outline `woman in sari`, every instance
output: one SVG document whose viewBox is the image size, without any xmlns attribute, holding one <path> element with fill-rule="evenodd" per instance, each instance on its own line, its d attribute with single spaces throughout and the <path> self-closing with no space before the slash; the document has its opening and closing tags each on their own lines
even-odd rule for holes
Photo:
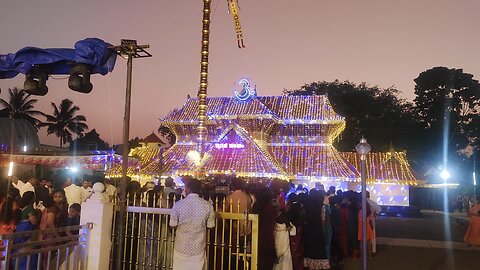
<svg viewBox="0 0 480 270">
<path fill-rule="evenodd" d="M 306 215 L 305 238 L 305 248 L 304 265 L 306 268 L 311 270 L 316 269 L 330 269 L 330 264 L 327 256 L 324 232 L 324 226 L 322 216 L 323 197 L 319 190 L 313 189 L 310 192 L 306 207 Z"/>
<path fill-rule="evenodd" d="M 68 205 L 66 199 L 64 190 L 56 190 L 53 194 L 53 203 L 47 203 L 47 207 L 42 214 L 42 217 L 40 223 L 40 229 L 42 230 L 65 227 L 67 223 L 68 215 Z M 42 255 L 43 269 L 47 269 L 48 263 L 52 268 L 54 265 L 58 255 L 55 251 L 52 251 L 50 265 L 48 261 L 48 251 Z M 49 240 L 61 237 L 66 234 L 52 233 L 42 233 L 42 240 Z M 47 247 L 53 243 L 44 245 Z M 60 258 L 60 264 L 62 261 Z"/>
<path fill-rule="evenodd" d="M 289 240 L 290 236 L 291 223 L 289 222 L 287 213 L 283 210 L 279 210 L 279 214 L 276 220 L 275 235 L 275 245 L 276 255 L 277 259 L 275 265 L 273 266 L 273 270 L 292 270 L 293 266 Z"/>
<path fill-rule="evenodd" d="M 367 222 L 366 229 L 367 253 L 369 258 L 373 257 L 372 256 L 372 247 L 371 242 L 374 238 L 373 225 L 372 226 L 373 220 L 373 214 L 370 207 L 368 203 L 367 202 L 366 213 L 366 224 Z M 362 221 L 362 209 L 361 206 L 358 212 L 358 241 L 362 241 L 363 226 Z"/>
<path fill-rule="evenodd" d="M 252 207 L 252 213 L 259 215 L 258 248 L 258 269 L 267 270 L 272 270 L 276 260 L 275 239 L 276 218 L 277 214 L 272 202 L 272 195 L 270 189 L 264 188 L 256 195 L 256 200 Z"/>
<path fill-rule="evenodd" d="M 295 233 L 292 232 L 290 235 L 290 244 L 291 254 L 292 258 L 293 270 L 304 270 L 304 235 L 305 215 L 305 211 L 303 205 L 305 201 L 305 193 L 299 194 L 291 193 L 288 197 L 288 214 L 289 222 L 293 225 Z"/>
<path fill-rule="evenodd" d="M 20 215 L 20 223 L 16 227 L 15 232 L 27 232 L 32 231 L 36 229 L 38 224 L 37 213 L 33 206 L 35 201 L 35 193 L 31 191 L 28 191 L 23 194 L 21 201 L 22 211 Z M 28 267 L 27 264 L 28 259 L 26 256 L 19 259 L 19 269 L 37 269 L 37 254 L 35 254 L 30 257 L 30 262 Z M 14 240 L 14 244 L 18 244 L 25 243 L 30 241 L 30 237 L 26 236 L 27 237 L 19 237 Z M 14 252 L 23 252 L 29 249 L 26 247 Z"/>
</svg>

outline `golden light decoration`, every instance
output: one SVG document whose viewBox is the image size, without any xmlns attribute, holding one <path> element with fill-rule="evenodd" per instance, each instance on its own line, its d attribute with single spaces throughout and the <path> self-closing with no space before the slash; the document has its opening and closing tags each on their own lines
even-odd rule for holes
<svg viewBox="0 0 480 270">
<path fill-rule="evenodd" d="M 225 174 L 257 178 L 267 178 L 294 179 L 306 181 L 358 182 L 360 178 L 359 172 L 360 161 L 356 152 L 346 153 L 338 152 L 332 144 L 345 128 L 345 119 L 334 111 L 326 96 L 289 96 L 263 97 L 259 96 L 248 102 L 239 102 L 232 97 L 218 97 L 206 98 L 205 125 L 205 154 L 211 157 L 200 164 L 189 161 L 187 153 L 196 150 L 199 100 L 194 98 L 188 99 L 182 108 L 173 111 L 162 120 L 162 124 L 168 126 L 176 136 L 178 142 L 164 152 L 163 172 L 168 175 L 196 175 L 199 165 L 206 174 L 212 175 Z M 370 153 L 367 157 L 367 184 L 392 183 L 406 185 L 415 185 L 419 182 L 413 174 L 411 170 L 404 152 L 392 151 L 384 153 Z M 159 163 L 153 161 L 157 153 L 146 149 L 140 149 L 131 153 L 139 156 L 141 163 L 141 175 L 148 175 L 158 170 Z M 243 148 L 227 149 L 217 149 L 215 143 L 229 145 L 229 139 L 234 145 L 241 144 Z"/>
</svg>

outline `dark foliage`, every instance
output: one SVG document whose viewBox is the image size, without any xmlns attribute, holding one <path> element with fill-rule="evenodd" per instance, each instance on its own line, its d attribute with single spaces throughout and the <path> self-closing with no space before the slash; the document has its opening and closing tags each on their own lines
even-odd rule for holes
<svg viewBox="0 0 480 270">
<path fill-rule="evenodd" d="M 82 151 L 101 150 L 109 150 L 109 145 L 107 142 L 100 138 L 100 135 L 95 131 L 97 130 L 93 129 L 92 130 L 85 134 L 80 136 L 76 139 L 71 142 L 73 143 L 70 143 L 70 150 Z"/>
</svg>

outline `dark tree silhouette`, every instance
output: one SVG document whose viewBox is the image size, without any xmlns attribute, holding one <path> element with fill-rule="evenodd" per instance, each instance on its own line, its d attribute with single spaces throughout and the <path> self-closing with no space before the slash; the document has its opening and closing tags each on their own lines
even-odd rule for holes
<svg viewBox="0 0 480 270">
<path fill-rule="evenodd" d="M 453 150 L 458 151 L 469 145 L 479 147 L 479 135 L 478 130 L 480 103 L 480 85 L 478 80 L 473 79 L 473 75 L 466 73 L 461 69 L 442 67 L 435 67 L 419 74 L 415 81 L 415 112 L 426 130 L 430 131 L 432 135 L 432 141 L 436 143 L 441 143 L 445 128 L 448 128 L 448 141 Z"/>
<path fill-rule="evenodd" d="M 168 140 L 169 144 L 171 145 L 175 144 L 176 140 L 176 136 L 173 134 L 169 128 L 163 125 L 161 125 L 158 130 L 159 134 Z"/>
<path fill-rule="evenodd" d="M 0 105 L 2 108 L 0 111 L 0 117 L 8 117 L 16 119 L 23 119 L 29 122 L 38 130 L 41 121 L 35 117 L 38 116 L 44 116 L 44 113 L 36 110 L 34 110 L 34 104 L 39 100 L 31 98 L 31 95 L 27 94 L 24 90 L 20 90 L 16 87 L 8 90 L 9 98 L 8 96 L 8 101 L 5 99 L 0 99 Z"/>
<path fill-rule="evenodd" d="M 354 147 L 362 136 L 366 136 L 374 151 L 385 151 L 392 147 L 404 150 L 414 150 L 409 141 L 412 137 L 417 135 L 418 125 L 412 115 L 412 105 L 404 100 L 397 97 L 399 91 L 394 88 L 382 89 L 375 86 L 371 87 L 364 83 L 357 85 L 348 81 L 341 82 L 337 80 L 333 82 L 315 82 L 303 85 L 300 89 L 292 90 L 284 90 L 284 93 L 291 95 L 320 95 L 327 94 L 334 109 L 337 113 L 345 117 L 346 123 L 346 128 L 335 144 L 339 151 L 354 151 Z"/>
<path fill-rule="evenodd" d="M 141 146 L 140 141 L 141 140 L 137 137 L 135 137 L 135 138 L 128 141 L 128 144 L 129 150 L 136 148 Z"/>
<path fill-rule="evenodd" d="M 60 148 L 67 142 L 72 142 L 73 133 L 80 137 L 88 127 L 85 122 L 86 120 L 85 116 L 81 115 L 76 115 L 80 108 L 78 106 L 74 105 L 72 101 L 68 99 L 64 99 L 59 106 L 52 102 L 51 104 L 53 108 L 53 115 L 46 115 L 46 120 L 41 126 L 47 126 L 47 134 L 54 134 L 59 137 L 60 141 Z"/>
<path fill-rule="evenodd" d="M 93 129 L 92 130 L 88 132 L 83 135 L 81 135 L 70 143 L 70 150 L 84 151 L 93 150 L 110 150 L 109 145 L 107 142 L 100 138 L 100 135 L 95 131 L 97 130 Z"/>
</svg>

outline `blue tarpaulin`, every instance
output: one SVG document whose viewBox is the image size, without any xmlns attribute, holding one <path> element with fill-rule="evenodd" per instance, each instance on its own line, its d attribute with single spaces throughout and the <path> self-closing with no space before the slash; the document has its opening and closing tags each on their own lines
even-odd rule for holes
<svg viewBox="0 0 480 270">
<path fill-rule="evenodd" d="M 109 72 L 113 71 L 116 59 L 116 54 L 114 50 L 109 47 L 113 46 L 98 38 L 89 38 L 76 42 L 74 49 L 62 48 L 54 48 L 44 49 L 33 47 L 25 47 L 14 54 L 10 53 L 5 55 L 0 54 L 0 79 L 12 78 L 16 76 L 20 73 L 27 75 L 34 65 L 48 65 L 49 74 L 70 74 L 70 69 L 74 63 L 78 63 L 87 64 L 92 66 L 91 74 L 100 74 L 105 75 Z"/>
</svg>

